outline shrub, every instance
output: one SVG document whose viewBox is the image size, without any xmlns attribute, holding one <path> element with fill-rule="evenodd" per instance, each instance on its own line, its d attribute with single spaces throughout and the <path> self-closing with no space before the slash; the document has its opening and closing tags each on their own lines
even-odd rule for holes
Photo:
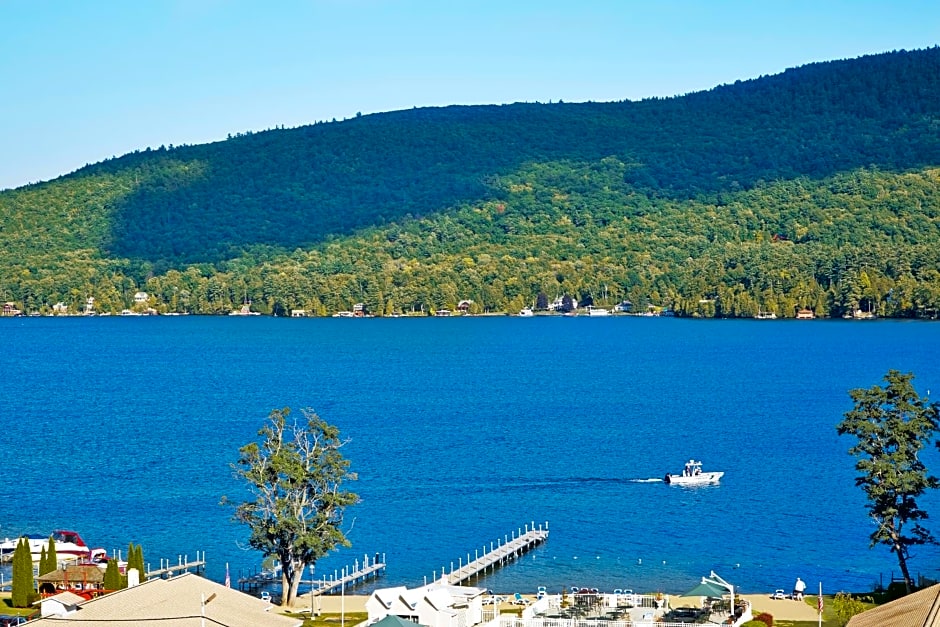
<svg viewBox="0 0 940 627">
<path fill-rule="evenodd" d="M 753 622 L 758 622 L 762 623 L 768 627 L 773 627 L 774 623 L 773 615 L 763 612 L 754 617 Z"/>
<path fill-rule="evenodd" d="M 841 591 L 833 597 L 832 607 L 841 624 L 844 625 L 855 615 L 865 611 L 866 607 L 864 603 L 850 594 Z"/>
</svg>

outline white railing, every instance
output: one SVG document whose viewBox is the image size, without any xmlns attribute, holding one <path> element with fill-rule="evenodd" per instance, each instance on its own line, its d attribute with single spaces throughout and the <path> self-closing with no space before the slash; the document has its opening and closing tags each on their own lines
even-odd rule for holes
<svg viewBox="0 0 940 627">
<path fill-rule="evenodd" d="M 553 611 L 559 607 L 558 597 L 554 595 L 540 599 L 533 604 L 523 609 L 521 617 L 506 613 L 493 619 L 493 610 L 484 610 L 483 618 L 484 622 L 483 627 L 688 627 L 689 622 L 658 622 L 661 612 L 669 609 L 668 599 L 659 599 L 654 595 L 634 595 L 636 603 L 633 607 L 655 609 L 660 611 L 646 613 L 648 617 L 631 619 L 627 617 L 614 620 L 596 617 L 568 618 L 544 616 L 545 611 Z M 738 627 L 752 619 L 751 604 L 747 603 L 741 617 L 736 620 L 733 627 Z"/>
<path fill-rule="evenodd" d="M 501 615 L 494 618 L 494 611 L 490 609 L 483 609 L 483 627 L 689 627 L 689 622 L 658 622 L 657 618 L 632 619 L 627 618 L 614 620 L 599 618 L 557 618 L 538 615 L 538 611 L 553 610 L 560 606 L 559 597 L 555 594 L 537 601 L 523 610 L 521 617 L 513 615 Z M 656 595 L 632 595 L 635 608 L 663 609 L 668 610 L 668 597 L 658 599 Z M 748 602 L 741 617 L 732 626 L 737 627 L 753 619 L 751 607 Z M 616 596 L 614 595 L 597 595 L 601 596 Z"/>
<path fill-rule="evenodd" d="M 668 603 L 668 597 L 661 595 L 626 593 L 582 593 L 578 592 L 567 595 L 569 605 L 582 606 L 598 605 L 611 608 L 622 607 L 641 607 L 655 609 L 661 608 Z M 552 595 L 554 599 L 560 599 L 559 595 Z"/>
<path fill-rule="evenodd" d="M 592 619 L 561 619 L 545 618 L 523 619 L 510 616 L 502 616 L 498 623 L 490 623 L 485 627 L 690 627 L 689 623 L 660 622 L 654 618 L 650 619 L 609 621 Z"/>
</svg>

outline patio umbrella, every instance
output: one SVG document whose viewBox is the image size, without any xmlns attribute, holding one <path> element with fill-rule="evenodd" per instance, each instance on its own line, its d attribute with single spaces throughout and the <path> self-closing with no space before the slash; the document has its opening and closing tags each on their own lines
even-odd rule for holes
<svg viewBox="0 0 940 627">
<path fill-rule="evenodd" d="M 683 597 L 705 597 L 722 598 L 724 595 L 729 594 L 729 590 L 715 583 L 704 580 L 691 590 L 681 595 Z"/>
</svg>

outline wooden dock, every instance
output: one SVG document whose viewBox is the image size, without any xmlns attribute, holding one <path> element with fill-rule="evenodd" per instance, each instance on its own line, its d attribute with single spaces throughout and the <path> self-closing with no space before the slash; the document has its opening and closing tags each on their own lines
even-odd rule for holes
<svg viewBox="0 0 940 627">
<path fill-rule="evenodd" d="M 310 593 L 314 596 L 319 596 L 347 588 L 353 588 L 365 582 L 379 577 L 386 569 L 385 556 L 377 553 L 371 558 L 365 554 L 361 563 L 356 559 L 353 565 L 334 572 L 332 576 L 314 580 L 300 580 L 300 586 L 310 586 Z M 254 592 L 268 585 L 281 584 L 281 577 L 272 571 L 263 571 L 259 573 L 238 579 L 239 590 L 250 592 Z"/>
<path fill-rule="evenodd" d="M 345 568 L 341 571 L 335 571 L 332 578 L 313 581 L 302 581 L 301 584 L 308 584 L 312 585 L 311 595 L 318 596 L 331 593 L 339 589 L 357 586 L 381 575 L 386 570 L 385 556 L 376 553 L 370 562 L 369 555 L 365 555 L 361 566 L 357 559 L 352 568 Z"/>
<path fill-rule="evenodd" d="M 503 539 L 490 543 L 489 548 L 485 546 L 481 550 L 476 550 L 472 561 L 469 552 L 465 561 L 460 557 L 455 565 L 452 561 L 449 572 L 442 568 L 440 577 L 446 576 L 447 583 L 454 585 L 458 585 L 472 578 L 479 577 L 504 565 L 543 543 L 548 537 L 548 523 L 536 526 L 534 522 L 510 534 L 506 534 Z M 435 572 L 434 579 L 438 577 Z"/>
<path fill-rule="evenodd" d="M 204 570 L 206 565 L 205 552 L 197 552 L 195 558 L 191 560 L 188 555 L 180 555 L 175 563 L 168 559 L 161 559 L 159 568 L 151 570 L 149 564 L 147 566 L 147 571 L 145 575 L 147 579 L 171 577 L 186 572 L 192 571 L 200 575 Z"/>
</svg>

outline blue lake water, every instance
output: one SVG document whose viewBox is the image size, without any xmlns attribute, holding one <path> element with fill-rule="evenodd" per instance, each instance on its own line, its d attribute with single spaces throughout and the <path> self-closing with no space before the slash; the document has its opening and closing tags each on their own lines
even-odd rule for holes
<svg viewBox="0 0 940 627">
<path fill-rule="evenodd" d="M 26 318 L 0 320 L 4 362 L 0 383 L 0 417 L 5 445 L 0 470 L 0 536 L 65 528 L 77 529 L 92 546 L 126 550 L 128 541 L 143 544 L 146 562 L 206 551 L 209 578 L 222 580 L 228 562 L 234 578 L 259 568 L 260 555 L 244 548 L 246 529 L 230 521 L 231 511 L 219 505 L 221 496 L 245 496 L 229 467 L 274 407 L 312 408 L 351 440 L 344 450 L 360 480 L 351 485 L 363 501 L 346 512 L 352 549 L 344 549 L 317 564 L 318 576 L 377 552 L 385 554 L 389 570 L 380 585 L 417 585 L 525 524 L 548 522 L 551 532 L 545 545 L 476 584 L 507 592 L 574 585 L 682 592 L 712 570 L 749 592 L 788 588 L 797 576 L 827 589 L 864 590 L 898 572 L 895 559 L 885 548 L 868 549 L 870 527 L 848 449 L 852 442 L 835 433 L 835 425 L 851 406 L 848 389 L 876 385 L 889 368 L 915 372 L 918 392 L 940 388 L 940 324 L 923 322 L 747 321 L 613 318 L 294 319 L 208 317 Z M 689 489 L 642 481 L 678 471 L 690 456 L 727 473 L 719 487 Z M 929 547 L 915 551 L 911 571 L 937 577 L 940 552 Z M 935 517 L 926 524 L 940 536 L 940 498 L 933 494 L 920 502 Z M 940 474 L 940 458 L 931 450 L 927 466 Z"/>
</svg>

